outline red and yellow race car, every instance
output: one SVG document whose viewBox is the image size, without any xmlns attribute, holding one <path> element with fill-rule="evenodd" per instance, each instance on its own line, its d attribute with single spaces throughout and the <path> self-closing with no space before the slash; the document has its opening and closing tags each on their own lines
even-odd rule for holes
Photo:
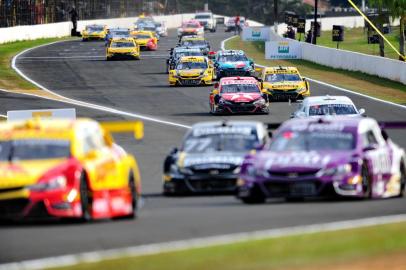
<svg viewBox="0 0 406 270">
<path fill-rule="evenodd" d="M 158 46 L 158 40 L 154 33 L 150 31 L 132 31 L 131 33 L 131 37 L 133 37 L 138 45 L 139 45 L 141 49 L 143 49 L 153 51 L 157 50 Z"/>
<path fill-rule="evenodd" d="M 0 218 L 16 220 L 23 219 L 54 218 L 72 218 L 84 220 L 124 217 L 131 218 L 135 217 L 138 203 L 141 193 L 141 180 L 138 166 L 135 158 L 114 142 L 109 132 L 135 132 L 136 138 L 140 139 L 143 135 L 143 127 L 142 122 L 126 122 L 100 123 L 93 120 L 84 118 L 74 119 L 55 119 L 33 118 L 28 120 L 0 122 Z M 39 114 L 53 114 L 51 111 Z"/>
</svg>

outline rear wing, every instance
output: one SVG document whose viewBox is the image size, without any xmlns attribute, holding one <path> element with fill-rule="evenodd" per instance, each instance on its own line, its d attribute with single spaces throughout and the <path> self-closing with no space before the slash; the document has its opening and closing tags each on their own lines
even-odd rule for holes
<svg viewBox="0 0 406 270">
<path fill-rule="evenodd" d="M 379 121 L 378 124 L 379 125 L 381 129 L 406 129 L 406 121 Z"/>
<path fill-rule="evenodd" d="M 100 124 L 104 130 L 105 130 L 111 133 L 133 133 L 136 140 L 141 140 L 144 136 L 144 125 L 142 121 L 119 121 L 115 122 L 100 122 Z"/>
</svg>

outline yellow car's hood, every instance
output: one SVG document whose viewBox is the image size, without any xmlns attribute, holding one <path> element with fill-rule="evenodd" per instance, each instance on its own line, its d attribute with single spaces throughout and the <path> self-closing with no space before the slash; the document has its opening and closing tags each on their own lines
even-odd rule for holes
<svg viewBox="0 0 406 270">
<path fill-rule="evenodd" d="M 189 70 L 179 70 L 178 72 L 180 76 L 198 76 L 202 73 L 200 72 L 204 72 L 204 70 L 202 69 L 193 69 Z"/>
<path fill-rule="evenodd" d="M 6 189 L 10 188 L 21 187 L 31 185 L 37 183 L 40 178 L 47 172 L 63 162 L 67 159 L 51 159 L 53 160 L 29 161 L 7 162 L 0 162 L 0 189 Z"/>
<path fill-rule="evenodd" d="M 305 83 L 303 82 L 296 82 L 286 81 L 284 82 L 280 82 L 276 83 L 266 82 L 263 83 L 263 88 L 269 89 L 288 90 L 304 87 L 305 87 Z"/>
</svg>

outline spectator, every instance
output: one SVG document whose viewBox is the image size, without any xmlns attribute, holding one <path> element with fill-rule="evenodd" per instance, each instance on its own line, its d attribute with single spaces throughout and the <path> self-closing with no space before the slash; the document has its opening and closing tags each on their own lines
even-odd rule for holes
<svg viewBox="0 0 406 270">
<path fill-rule="evenodd" d="M 237 32 L 239 36 L 241 31 L 240 21 L 240 17 L 238 14 L 235 18 L 235 35 L 237 35 Z"/>
<path fill-rule="evenodd" d="M 70 12 L 69 13 L 71 17 L 71 20 L 73 25 L 72 34 L 76 35 L 77 31 L 77 26 L 78 14 L 74 6 L 73 6 Z"/>
</svg>

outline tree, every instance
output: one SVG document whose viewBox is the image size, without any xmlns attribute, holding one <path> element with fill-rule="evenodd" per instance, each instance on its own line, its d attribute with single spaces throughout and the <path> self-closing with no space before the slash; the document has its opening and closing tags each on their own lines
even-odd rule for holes
<svg viewBox="0 0 406 270">
<path fill-rule="evenodd" d="M 405 61 L 405 35 L 406 13 L 406 1 L 404 0 L 369 0 L 370 4 L 377 8 L 381 10 L 383 9 L 387 9 L 392 17 L 392 19 L 400 18 L 400 26 L 399 47 L 399 51 L 403 56 L 404 57 L 399 57 L 400 60 Z"/>
</svg>

